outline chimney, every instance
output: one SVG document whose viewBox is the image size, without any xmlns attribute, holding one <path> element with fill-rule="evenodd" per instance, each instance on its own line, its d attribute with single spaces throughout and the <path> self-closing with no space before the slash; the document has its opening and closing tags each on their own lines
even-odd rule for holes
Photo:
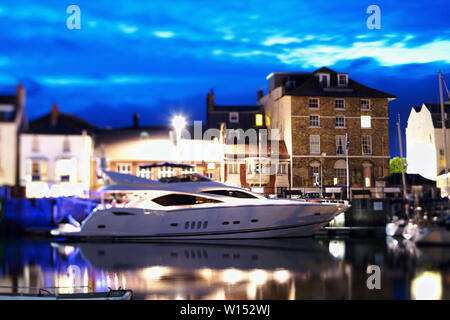
<svg viewBox="0 0 450 320">
<path fill-rule="evenodd" d="M 259 101 L 264 95 L 262 88 L 262 87 L 261 85 L 257 93 L 257 101 Z"/>
<path fill-rule="evenodd" d="M 56 125 L 58 121 L 59 114 L 59 110 L 57 104 L 54 104 L 51 110 L 50 116 L 51 124 L 52 126 L 56 126 Z"/>
<path fill-rule="evenodd" d="M 26 92 L 25 89 L 21 83 L 18 83 L 17 88 L 17 101 L 20 107 L 24 109 L 25 103 Z"/>
<path fill-rule="evenodd" d="M 211 89 L 207 96 L 207 110 L 212 110 L 214 108 L 215 100 L 214 93 L 213 89 Z"/>
<path fill-rule="evenodd" d="M 134 128 L 138 128 L 139 126 L 139 115 L 138 113 L 134 113 L 133 118 L 133 126 Z"/>
</svg>

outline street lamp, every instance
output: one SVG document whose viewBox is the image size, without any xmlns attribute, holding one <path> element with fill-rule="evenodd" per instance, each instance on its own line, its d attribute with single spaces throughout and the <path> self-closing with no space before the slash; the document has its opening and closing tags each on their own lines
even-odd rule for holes
<svg viewBox="0 0 450 320">
<path fill-rule="evenodd" d="M 322 153 L 321 156 L 322 156 L 320 160 L 321 160 L 321 174 L 320 172 L 321 184 L 320 188 L 321 192 L 321 196 L 323 199 L 323 158 L 326 157 L 326 153 Z"/>
<path fill-rule="evenodd" d="M 178 158 L 178 162 L 180 162 L 179 145 L 179 144 L 181 137 L 181 133 L 183 129 L 184 129 L 186 125 L 186 121 L 184 117 L 180 115 L 175 115 L 177 116 L 174 116 L 171 123 L 175 130 L 176 138 L 176 149 Z"/>
</svg>

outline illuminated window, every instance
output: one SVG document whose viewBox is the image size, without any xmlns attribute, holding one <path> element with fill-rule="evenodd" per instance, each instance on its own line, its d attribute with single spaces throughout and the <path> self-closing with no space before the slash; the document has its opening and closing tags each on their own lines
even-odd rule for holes
<svg viewBox="0 0 450 320">
<path fill-rule="evenodd" d="M 372 141 L 371 136 L 362 136 L 362 154 L 365 155 L 371 155 L 372 153 Z"/>
<path fill-rule="evenodd" d="M 131 174 L 131 164 L 127 163 L 121 163 L 116 165 L 116 171 L 120 173 L 127 174 Z"/>
<path fill-rule="evenodd" d="M 262 126 L 263 124 L 263 115 L 261 114 L 256 114 L 256 126 Z"/>
<path fill-rule="evenodd" d="M 55 170 L 55 176 L 59 181 L 64 182 L 74 181 L 76 176 L 76 160 L 73 158 L 69 159 L 59 159 L 56 161 Z"/>
<path fill-rule="evenodd" d="M 362 99 L 361 98 L 360 103 L 361 110 L 370 110 L 370 100 L 368 99 Z"/>
<path fill-rule="evenodd" d="M 366 187 L 371 187 L 372 177 L 372 164 L 367 162 L 368 163 L 363 163 L 363 167 L 364 185 Z"/>
<path fill-rule="evenodd" d="M 345 100 L 343 99 L 336 99 L 335 102 L 335 109 L 345 109 Z"/>
<path fill-rule="evenodd" d="M 237 163 L 230 163 L 232 164 L 228 164 L 228 173 L 231 174 L 239 174 L 239 164 Z"/>
<path fill-rule="evenodd" d="M 174 176 L 174 168 L 169 166 L 163 166 L 159 168 L 158 177 L 159 178 L 163 178 L 170 177 Z"/>
<path fill-rule="evenodd" d="M 347 176 L 346 163 L 344 160 L 337 160 L 334 166 L 334 171 L 335 175 L 333 181 L 335 185 L 345 185 Z"/>
<path fill-rule="evenodd" d="M 345 128 L 345 117 L 343 116 L 336 116 L 335 120 L 335 124 L 336 128 Z"/>
<path fill-rule="evenodd" d="M 361 128 L 371 128 L 371 116 L 361 116 Z"/>
<path fill-rule="evenodd" d="M 319 100 L 316 98 L 310 98 L 309 101 L 309 108 L 312 109 L 319 109 Z"/>
<path fill-rule="evenodd" d="M 239 113 L 237 112 L 230 112 L 229 115 L 229 122 L 232 123 L 238 123 L 239 121 Z"/>
<path fill-rule="evenodd" d="M 310 115 L 309 120 L 310 127 L 320 127 L 320 117 L 317 115 Z"/>
<path fill-rule="evenodd" d="M 310 154 L 320 154 L 320 136 L 318 135 L 310 135 Z"/>
</svg>

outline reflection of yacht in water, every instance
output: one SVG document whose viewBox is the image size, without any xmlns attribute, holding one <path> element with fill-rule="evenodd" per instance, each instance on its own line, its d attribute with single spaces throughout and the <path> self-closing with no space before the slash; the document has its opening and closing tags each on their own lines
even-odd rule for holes
<svg viewBox="0 0 450 320">
<path fill-rule="evenodd" d="M 133 193 L 131 200 L 122 207 L 103 208 L 94 210 L 80 226 L 64 224 L 57 230 L 52 230 L 52 234 L 56 236 L 98 238 L 126 238 L 171 240 L 182 239 L 213 239 L 260 238 L 311 236 L 317 230 L 350 206 L 347 202 L 332 202 L 328 201 L 316 202 L 282 199 L 269 199 L 243 189 L 216 182 L 197 174 L 190 174 L 162 179 L 154 181 L 129 175 L 112 172 L 104 172 L 115 183 L 105 187 L 103 191 Z"/>
<path fill-rule="evenodd" d="M 248 240 L 218 240 L 214 242 L 209 241 L 204 243 L 197 241 L 190 243 L 179 243 L 175 242 L 163 243 L 154 242 L 140 243 L 104 243 L 94 242 L 74 244 L 58 243 L 63 249 L 67 246 L 73 246 L 78 247 L 83 258 L 96 268 L 111 270 L 126 270 L 144 268 L 151 266 L 161 266 L 194 270 L 201 268 L 221 269 L 234 268 L 245 270 L 258 268 L 268 270 L 275 270 L 281 268 L 301 272 L 313 272 L 317 269 L 321 271 L 335 265 L 336 261 L 326 248 L 321 246 L 314 239 L 290 239 L 256 240 L 250 239 Z"/>
</svg>

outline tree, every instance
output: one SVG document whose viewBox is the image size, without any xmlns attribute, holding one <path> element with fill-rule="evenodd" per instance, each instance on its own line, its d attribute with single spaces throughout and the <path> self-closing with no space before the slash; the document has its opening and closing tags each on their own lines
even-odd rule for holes
<svg viewBox="0 0 450 320">
<path fill-rule="evenodd" d="M 402 162 L 400 158 L 399 157 L 395 157 L 391 159 L 390 160 L 390 173 L 401 173 L 402 171 L 401 166 Z M 404 172 L 406 173 L 407 164 L 405 158 L 403 158 L 404 168 Z"/>
</svg>

